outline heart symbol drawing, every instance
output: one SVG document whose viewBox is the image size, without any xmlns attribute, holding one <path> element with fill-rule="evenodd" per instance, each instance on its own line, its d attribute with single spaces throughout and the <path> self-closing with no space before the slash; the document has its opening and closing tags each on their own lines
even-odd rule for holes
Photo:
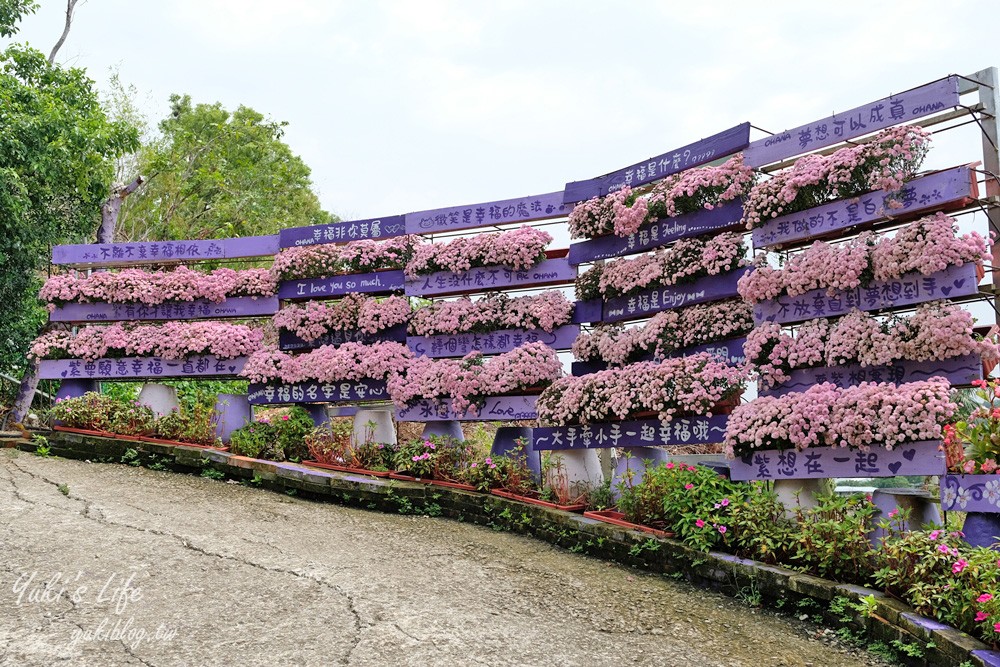
<svg viewBox="0 0 1000 667">
<path fill-rule="evenodd" d="M 897 474 L 902 465 L 902 462 L 889 463 L 888 468 L 894 475 Z"/>
<path fill-rule="evenodd" d="M 62 371 L 61 373 L 61 377 L 66 377 L 68 372 L 69 371 Z"/>
<path fill-rule="evenodd" d="M 909 461 L 913 461 L 916 451 L 915 449 L 903 450 L 903 457 Z"/>
<path fill-rule="evenodd" d="M 967 279 L 963 278 L 958 280 L 954 281 L 954 284 L 955 288 L 961 288 L 965 283 Z"/>
<path fill-rule="evenodd" d="M 948 295 L 953 291 L 951 287 L 942 287 L 941 290 L 943 294 L 947 296 Z"/>
<path fill-rule="evenodd" d="M 232 365 L 234 366 L 229 366 L 230 373 L 231 372 L 235 372 L 236 370 L 236 366 Z"/>
</svg>

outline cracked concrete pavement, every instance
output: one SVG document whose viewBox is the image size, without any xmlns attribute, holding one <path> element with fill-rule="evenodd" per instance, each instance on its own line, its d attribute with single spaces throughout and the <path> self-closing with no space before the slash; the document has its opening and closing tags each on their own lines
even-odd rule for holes
<svg viewBox="0 0 1000 667">
<path fill-rule="evenodd" d="M 564 551 L 532 539 L 443 519 L 384 514 L 301 500 L 266 491 L 196 477 L 129 467 L 32 456 L 7 449 L 0 452 L 0 665 L 516 665 L 851 666 L 876 663 L 865 656 L 810 639 L 807 625 L 753 610 L 724 596 Z"/>
</svg>

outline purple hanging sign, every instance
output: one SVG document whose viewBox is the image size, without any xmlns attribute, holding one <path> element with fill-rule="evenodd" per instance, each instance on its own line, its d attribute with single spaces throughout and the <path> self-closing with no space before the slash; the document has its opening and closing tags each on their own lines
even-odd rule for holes
<svg viewBox="0 0 1000 667">
<path fill-rule="evenodd" d="M 801 451 L 790 450 L 759 450 L 729 461 L 731 480 L 738 481 L 788 479 L 871 478 L 906 476 L 941 475 L 946 469 L 943 452 L 938 451 L 940 443 L 936 441 L 920 441 L 897 445 L 890 451 L 877 447 L 865 451 L 844 447 L 811 447 Z"/>
<path fill-rule="evenodd" d="M 702 303 L 710 302 L 738 296 L 737 287 L 738 280 L 748 269 L 743 268 L 720 275 L 703 277 L 691 283 L 649 290 L 633 295 L 611 298 L 604 303 L 603 322 L 612 322 L 642 318 L 666 310 Z"/>
<path fill-rule="evenodd" d="M 268 256 L 278 253 L 278 235 L 208 240 L 189 240 L 119 243 L 56 245 L 52 251 L 52 263 L 59 265 L 94 266 L 121 266 L 156 263 L 160 264 Z"/>
<path fill-rule="evenodd" d="M 781 395 L 798 391 L 803 391 L 816 384 L 829 382 L 841 387 L 855 386 L 863 382 L 891 382 L 897 384 L 926 380 L 931 377 L 944 377 L 954 386 L 969 385 L 972 381 L 982 379 L 982 363 L 979 355 L 965 355 L 938 361 L 898 361 L 886 366 L 873 366 L 865 367 L 855 364 L 832 367 L 821 367 L 792 370 L 789 380 L 770 390 L 762 390 L 760 395 Z"/>
<path fill-rule="evenodd" d="M 282 229 L 278 234 L 280 248 L 284 248 L 346 242 L 368 239 L 382 239 L 406 234 L 403 214 L 385 217 Z"/>
<path fill-rule="evenodd" d="M 635 233 L 625 237 L 610 235 L 604 236 L 569 245 L 569 262 L 573 265 L 626 255 L 636 254 L 660 247 L 678 239 L 712 233 L 742 229 L 741 221 L 743 210 L 741 202 L 730 202 L 711 210 L 702 210 L 676 217 L 662 219 L 644 226 Z"/>
<path fill-rule="evenodd" d="M 404 290 L 404 276 L 401 269 L 370 273 L 341 275 L 310 279 L 282 281 L 279 285 L 278 298 L 284 300 L 314 300 L 331 298 L 353 293 L 386 294 Z"/>
<path fill-rule="evenodd" d="M 487 398 L 481 408 L 476 412 L 458 413 L 452 409 L 450 399 L 416 401 L 405 408 L 396 410 L 396 420 L 404 422 L 463 421 L 509 421 L 538 419 L 535 406 L 538 396 L 499 396 Z"/>
<path fill-rule="evenodd" d="M 682 418 L 675 418 L 667 423 L 654 419 L 635 420 L 574 426 L 538 427 L 533 429 L 533 450 L 593 449 L 617 447 L 634 447 L 660 445 L 682 445 L 722 443 L 729 415 L 714 415 L 710 417 L 697 416 Z"/>
<path fill-rule="evenodd" d="M 474 268 L 462 273 L 438 272 L 422 276 L 414 280 L 407 280 L 405 292 L 406 296 L 425 296 L 481 292 L 510 287 L 529 287 L 571 283 L 576 279 L 577 269 L 570 265 L 566 257 L 560 258 L 543 260 L 533 268 L 517 271 L 501 266 Z"/>
<path fill-rule="evenodd" d="M 238 375 L 247 361 L 247 357 L 238 357 L 231 359 L 220 359 L 211 355 L 197 355 L 184 360 L 169 360 L 156 357 L 137 357 L 105 358 L 94 360 L 73 359 L 55 360 L 42 360 L 40 364 L 39 377 L 43 379 L 61 380 L 74 378 L 127 380 L 132 379 L 166 377 L 234 377 Z"/>
<path fill-rule="evenodd" d="M 407 234 L 426 234 L 468 229 L 480 227 L 533 221 L 567 216 L 572 207 L 563 204 L 563 192 L 557 192 L 475 204 L 409 213 L 405 215 L 405 226 Z"/>
<path fill-rule="evenodd" d="M 967 165 L 915 179 L 906 184 L 899 193 L 884 191 L 872 192 L 859 197 L 838 201 L 801 212 L 772 219 L 762 226 L 752 231 L 753 246 L 757 249 L 811 239 L 847 229 L 857 225 L 885 220 L 931 210 L 939 210 L 945 205 L 978 196 L 977 188 L 971 170 Z M 885 201 L 892 198 L 903 204 L 901 209 L 889 209 Z"/>
<path fill-rule="evenodd" d="M 694 346 L 676 351 L 667 356 L 674 358 L 693 355 L 706 352 L 729 365 L 735 366 L 743 364 L 746 359 L 742 349 L 746 340 L 745 336 L 739 338 L 731 339 Z M 605 361 L 573 361 L 572 366 L 572 376 L 582 376 L 604 370 L 611 366 Z M 634 361 L 656 361 L 660 360 L 650 352 Z"/>
<path fill-rule="evenodd" d="M 328 382 L 309 381 L 294 383 L 271 382 L 264 384 L 251 383 L 248 388 L 248 400 L 252 404 L 320 403 L 350 401 L 369 401 L 388 400 L 388 392 L 385 380 L 364 379 L 350 381 Z"/>
<path fill-rule="evenodd" d="M 556 350 L 569 350 L 581 330 L 578 325 L 567 325 L 554 329 L 551 333 L 540 330 L 509 329 L 483 333 L 428 336 L 411 336 L 406 339 L 407 346 L 417 355 L 435 358 L 460 357 L 475 351 L 479 351 L 486 355 L 501 354 L 515 349 L 527 343 L 540 342 Z"/>
<path fill-rule="evenodd" d="M 56 322 L 85 322 L 143 320 L 180 320 L 259 317 L 272 315 L 278 311 L 278 299 L 274 297 L 232 297 L 217 303 L 201 299 L 192 301 L 178 302 L 168 302 L 156 305 L 97 303 L 71 303 L 59 306 L 50 314 L 50 320 Z"/>
<path fill-rule="evenodd" d="M 407 334 L 407 325 L 403 323 L 371 334 L 355 330 L 332 330 L 311 341 L 306 341 L 288 330 L 279 329 L 279 350 L 296 350 L 317 348 L 326 345 L 341 345 L 345 343 L 359 343 L 368 344 L 385 341 L 396 342 L 406 342 Z"/>
<path fill-rule="evenodd" d="M 569 203 L 577 202 L 605 195 L 618 190 L 625 186 L 636 187 L 718 159 L 741 150 L 749 144 L 750 124 L 744 123 L 693 143 L 599 177 L 586 180 L 566 183 L 562 201 Z"/>
<path fill-rule="evenodd" d="M 940 488 L 941 492 L 941 509 L 945 511 L 1000 513 L 1000 475 L 994 474 L 949 474 L 942 477 Z"/>
<path fill-rule="evenodd" d="M 759 167 L 804 153 L 813 151 L 900 124 L 906 123 L 959 105 L 959 80 L 955 75 L 943 79 L 801 126 L 750 143 L 744 152 L 746 164 L 752 167 Z"/>
<path fill-rule="evenodd" d="M 873 281 L 870 286 L 829 293 L 826 289 L 815 289 L 794 297 L 782 296 L 776 299 L 758 303 L 754 307 L 754 318 L 756 322 L 773 321 L 780 323 L 796 322 L 823 317 L 832 317 L 845 314 L 855 308 L 864 311 L 872 311 L 913 305 L 938 299 L 970 296 L 978 293 L 978 282 L 975 264 L 965 263 L 962 267 L 950 266 L 943 271 L 927 276 L 915 272 L 909 273 L 898 279 L 886 281 Z"/>
</svg>

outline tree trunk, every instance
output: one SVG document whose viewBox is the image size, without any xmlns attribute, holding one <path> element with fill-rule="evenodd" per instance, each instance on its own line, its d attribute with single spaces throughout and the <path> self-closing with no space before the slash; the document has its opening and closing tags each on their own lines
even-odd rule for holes
<svg viewBox="0 0 1000 667">
<path fill-rule="evenodd" d="M 138 188 L 145 181 L 141 175 L 131 183 L 112 194 L 101 207 L 102 221 L 97 231 L 97 243 L 113 243 L 119 213 L 124 199 Z M 39 381 L 39 360 L 31 359 L 30 364 L 23 377 L 16 397 L 10 413 L 5 421 L 12 421 L 16 424 L 21 424 L 30 410 Z M 70 11 L 75 3 L 70 3 Z"/>
</svg>

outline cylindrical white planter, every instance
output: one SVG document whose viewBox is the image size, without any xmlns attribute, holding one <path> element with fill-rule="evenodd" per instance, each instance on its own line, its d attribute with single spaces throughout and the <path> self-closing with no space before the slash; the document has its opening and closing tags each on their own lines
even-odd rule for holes
<svg viewBox="0 0 1000 667">
<path fill-rule="evenodd" d="M 176 388 L 156 383 L 148 383 L 143 385 L 137 400 L 139 404 L 149 407 L 158 417 L 179 410 L 179 404 L 177 396 Z"/>
<path fill-rule="evenodd" d="M 354 416 L 352 440 L 354 445 L 360 445 L 369 441 L 386 444 L 393 444 L 397 443 L 396 432 L 391 411 L 383 409 L 359 409 Z"/>
</svg>

